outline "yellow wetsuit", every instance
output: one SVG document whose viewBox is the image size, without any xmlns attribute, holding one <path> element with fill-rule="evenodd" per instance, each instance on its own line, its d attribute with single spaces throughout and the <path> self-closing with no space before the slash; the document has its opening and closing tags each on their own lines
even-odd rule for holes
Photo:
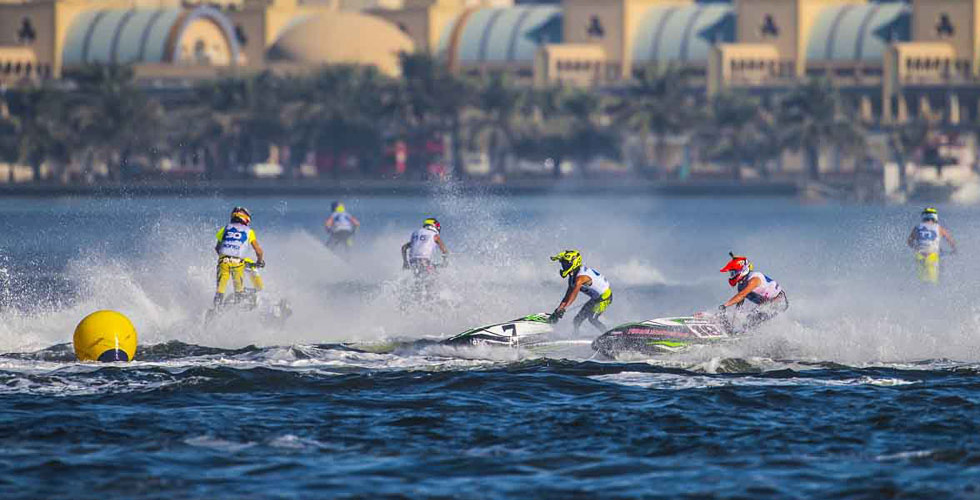
<svg viewBox="0 0 980 500">
<path fill-rule="evenodd" d="M 216 236 L 219 243 L 218 247 L 219 257 L 217 267 L 216 293 L 223 296 L 229 279 L 232 281 L 235 293 L 244 293 L 244 273 L 246 269 L 246 264 L 253 262 L 245 256 L 255 238 L 255 232 L 247 226 L 237 223 L 231 223 L 219 230 Z M 254 269 L 250 269 L 250 278 L 257 291 L 263 288 L 261 278 Z"/>
<path fill-rule="evenodd" d="M 939 282 L 939 261 L 940 263 L 939 253 L 934 252 L 930 253 L 916 253 L 917 273 L 918 279 L 923 282 L 935 284 Z"/>
</svg>

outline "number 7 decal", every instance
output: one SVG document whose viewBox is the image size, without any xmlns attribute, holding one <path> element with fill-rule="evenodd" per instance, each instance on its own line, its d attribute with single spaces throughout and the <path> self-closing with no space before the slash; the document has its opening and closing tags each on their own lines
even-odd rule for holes
<svg viewBox="0 0 980 500">
<path fill-rule="evenodd" d="M 517 330 L 515 324 L 502 325 L 502 329 L 505 334 L 509 334 L 511 338 L 510 342 L 512 345 L 516 345 L 518 341 Z"/>
</svg>

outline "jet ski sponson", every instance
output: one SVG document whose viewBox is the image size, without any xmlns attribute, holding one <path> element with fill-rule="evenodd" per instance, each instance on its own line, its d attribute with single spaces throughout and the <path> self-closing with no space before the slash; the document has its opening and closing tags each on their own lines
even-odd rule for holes
<svg viewBox="0 0 980 500">
<path fill-rule="evenodd" d="M 728 340 L 734 337 L 730 326 L 711 317 L 671 317 L 653 319 L 640 322 L 623 324 L 613 328 L 594 340 L 592 344 L 593 349 L 604 356 L 613 358 L 620 354 L 631 353 L 654 355 L 681 350 L 695 344 L 705 344 Z"/>
</svg>

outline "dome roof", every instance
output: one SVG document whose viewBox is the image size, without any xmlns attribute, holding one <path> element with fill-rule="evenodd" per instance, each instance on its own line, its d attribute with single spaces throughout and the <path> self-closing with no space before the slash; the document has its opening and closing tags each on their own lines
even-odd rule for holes
<svg viewBox="0 0 980 500">
<path fill-rule="evenodd" d="M 894 42 L 903 42 L 911 40 L 911 22 L 912 8 L 903 2 L 886 3 L 882 2 L 872 2 L 867 4 L 841 4 L 824 7 L 814 23 L 808 42 L 807 57 L 810 61 L 882 61 L 887 45 Z"/>
<path fill-rule="evenodd" d="M 379 18 L 352 12 L 330 12 L 308 16 L 284 30 L 268 51 L 267 57 L 270 62 L 279 62 L 305 64 L 352 64 L 373 65 L 387 75 L 398 75 L 400 71 L 398 56 L 401 52 L 414 52 L 414 45 L 409 37 L 393 25 Z"/>
<path fill-rule="evenodd" d="M 542 45 L 550 43 L 561 43 L 563 39 L 563 15 L 561 7 L 552 5 L 523 5 L 519 6 L 495 8 L 482 8 L 474 11 L 468 16 L 462 16 L 456 21 L 465 23 L 454 47 L 448 47 L 450 36 L 443 36 L 439 53 L 443 56 L 446 49 L 454 50 L 454 58 L 463 64 L 533 62 L 538 48 Z"/>
<path fill-rule="evenodd" d="M 185 63 L 192 62 L 222 65 L 234 64 L 238 60 L 239 46 L 230 22 L 221 12 L 209 7 L 200 7 L 189 9 L 176 7 L 99 9 L 84 11 L 74 18 L 66 35 L 63 52 L 64 65 L 80 65 L 90 63 Z"/>
<path fill-rule="evenodd" d="M 735 41 L 735 8 L 730 4 L 698 4 L 686 5 L 653 5 L 643 14 L 635 33 L 633 47 L 633 63 L 666 62 L 707 62 L 711 46 L 717 43 L 730 43 Z"/>
</svg>

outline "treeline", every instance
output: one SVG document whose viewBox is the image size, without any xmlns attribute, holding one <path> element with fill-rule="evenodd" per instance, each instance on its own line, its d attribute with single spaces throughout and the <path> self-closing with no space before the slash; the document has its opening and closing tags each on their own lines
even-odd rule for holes
<svg viewBox="0 0 980 500">
<path fill-rule="evenodd" d="M 206 82 L 190 90 L 155 90 L 135 85 L 130 67 L 90 65 L 35 88 L 9 90 L 0 96 L 0 161 L 32 166 L 39 181 L 42 164 L 55 173 L 50 179 L 64 179 L 70 165 L 88 182 L 96 179 L 96 166 L 106 166 L 109 179 L 119 181 L 160 171 L 161 162 L 202 163 L 206 180 L 247 176 L 246 166 L 267 161 L 271 149 L 277 151 L 287 177 L 295 176 L 312 151 L 334 160 L 334 175 L 373 177 L 391 175 L 391 147 L 397 140 L 408 146 L 404 176 L 422 178 L 434 156 L 460 158 L 464 152 L 486 151 L 491 171 L 500 174 L 514 157 L 535 162 L 570 160 L 581 166 L 596 158 L 618 159 L 651 175 L 662 175 L 665 159 L 657 158 L 666 148 L 656 146 L 669 137 L 686 137 L 700 158 L 727 166 L 734 177 L 746 166 L 767 174 L 769 165 L 786 150 L 802 153 L 810 177 L 819 177 L 818 160 L 821 149 L 832 147 L 861 156 L 867 135 L 853 105 L 846 105 L 837 91 L 825 82 L 812 80 L 766 100 L 744 93 L 721 93 L 710 99 L 692 90 L 682 73 L 672 68 L 646 71 L 644 76 L 619 87 L 598 91 L 561 87 L 539 89 L 512 85 L 503 75 L 474 80 L 453 75 L 438 60 L 426 55 L 403 55 L 401 78 L 388 78 L 369 67 L 335 66 L 302 75 L 280 75 L 270 72 Z M 893 130 L 891 145 L 897 158 L 905 158 L 923 145 L 927 128 L 919 122 Z M 636 140 L 653 148 L 626 147 Z M 452 144 L 449 152 L 432 145 Z"/>
</svg>

